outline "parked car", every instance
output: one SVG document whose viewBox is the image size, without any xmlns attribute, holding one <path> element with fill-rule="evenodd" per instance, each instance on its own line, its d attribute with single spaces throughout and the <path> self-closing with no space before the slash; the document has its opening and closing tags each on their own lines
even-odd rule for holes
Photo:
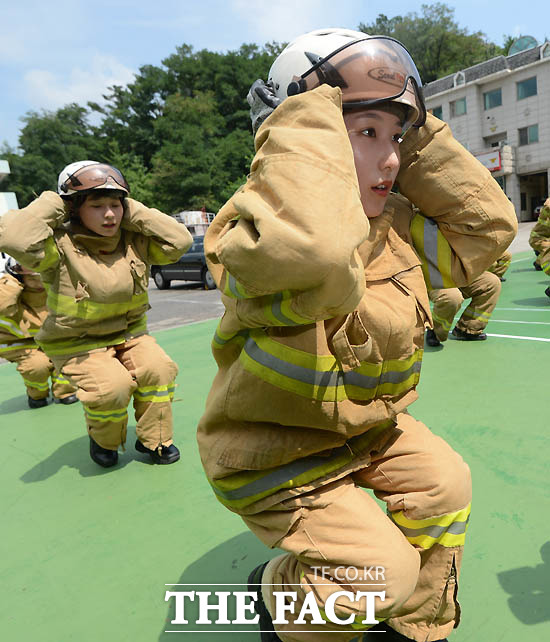
<svg viewBox="0 0 550 642">
<path fill-rule="evenodd" d="M 166 289 L 170 287 L 172 281 L 176 280 L 195 281 L 199 281 L 203 283 L 205 289 L 216 289 L 216 284 L 206 264 L 203 241 L 205 236 L 193 236 L 193 242 L 189 250 L 175 263 L 164 265 L 151 265 L 151 275 L 158 289 Z"/>
</svg>

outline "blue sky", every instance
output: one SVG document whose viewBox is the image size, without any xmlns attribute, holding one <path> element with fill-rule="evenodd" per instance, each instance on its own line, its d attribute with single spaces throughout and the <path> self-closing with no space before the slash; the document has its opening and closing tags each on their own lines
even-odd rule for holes
<svg viewBox="0 0 550 642">
<path fill-rule="evenodd" d="M 101 101 L 101 95 L 109 85 L 129 83 L 140 66 L 147 64 L 158 65 L 182 43 L 218 51 L 235 49 L 245 42 L 287 41 L 300 34 L 318 28 L 336 26 L 356 28 L 360 22 L 372 22 L 381 12 L 390 17 L 420 10 L 423 0 L 401 0 L 394 2 L 375 0 L 152 0 L 96 0 L 92 3 L 84 0 L 28 0 L 22 1 L 4 0 L 0 12 L 0 141 L 16 146 L 21 123 L 19 119 L 29 111 L 54 110 L 71 101 L 85 105 L 87 100 Z M 515 0 L 450 0 L 445 4 L 455 8 L 456 21 L 471 32 L 481 30 L 494 42 L 502 44 L 504 34 L 530 34 L 540 42 L 550 35 L 548 0 L 531 0 L 522 6 Z"/>
</svg>

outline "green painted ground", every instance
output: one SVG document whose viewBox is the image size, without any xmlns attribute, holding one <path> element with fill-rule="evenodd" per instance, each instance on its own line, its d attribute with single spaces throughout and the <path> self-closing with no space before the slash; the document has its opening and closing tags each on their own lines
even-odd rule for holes
<svg viewBox="0 0 550 642">
<path fill-rule="evenodd" d="M 216 584 L 244 582 L 251 567 L 274 554 L 255 541 L 238 518 L 216 503 L 203 477 L 195 443 L 195 430 L 215 369 L 208 346 L 216 322 L 208 322 L 159 333 L 156 338 L 180 365 L 179 385 L 174 406 L 176 437 L 184 458 L 178 465 L 158 467 L 133 451 L 132 428 L 118 468 L 104 471 L 88 458 L 81 407 L 52 405 L 40 410 L 28 410 L 21 382 L 11 364 L 0 366 L 0 434 L 2 509 L 0 584 L 1 640 L 55 642 L 153 642 L 157 640 L 222 641 L 260 640 L 258 633 L 194 633 L 199 627 L 190 608 L 188 627 L 171 625 L 173 606 L 164 602 L 165 584 L 188 584 L 176 590 L 222 589 Z M 461 582 L 462 625 L 451 637 L 452 642 L 545 642 L 550 639 L 549 417 L 548 376 L 550 342 L 491 337 L 487 342 L 471 344 L 449 340 L 442 350 L 426 350 L 419 400 L 410 411 L 449 441 L 472 467 L 475 499 Z M 550 280 L 531 268 L 531 253 L 516 254 L 488 333 L 550 339 L 550 300 L 542 293 Z M 235 584 L 225 590 L 244 590 Z M 166 630 L 188 631 L 178 635 Z"/>
</svg>

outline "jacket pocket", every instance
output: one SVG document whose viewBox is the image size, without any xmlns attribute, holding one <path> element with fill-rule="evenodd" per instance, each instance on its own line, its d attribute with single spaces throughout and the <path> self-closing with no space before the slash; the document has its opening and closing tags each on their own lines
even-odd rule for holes
<svg viewBox="0 0 550 642">
<path fill-rule="evenodd" d="M 147 271 L 147 267 L 145 263 L 136 257 L 130 260 L 130 267 L 132 276 L 134 283 L 134 294 L 140 294 L 147 291 L 148 279 Z"/>
<path fill-rule="evenodd" d="M 332 345 L 334 353 L 341 365 L 344 372 L 353 370 L 360 366 L 363 361 L 367 360 L 372 351 L 372 340 L 365 327 L 357 311 L 354 311 L 347 316 L 343 324 L 332 337 Z"/>
</svg>

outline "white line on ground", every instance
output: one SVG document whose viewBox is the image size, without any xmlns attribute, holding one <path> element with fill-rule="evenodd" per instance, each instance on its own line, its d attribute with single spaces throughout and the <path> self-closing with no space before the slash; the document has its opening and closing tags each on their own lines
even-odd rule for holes
<svg viewBox="0 0 550 642">
<path fill-rule="evenodd" d="M 546 312 L 550 312 L 550 307 L 548 308 L 501 308 L 497 307 L 494 311 L 513 311 L 517 312 L 519 311 L 523 312 L 525 311 Z"/>
<path fill-rule="evenodd" d="M 541 338 L 521 336 L 511 335 L 493 334 L 487 333 L 487 336 L 500 338 L 504 338 L 524 340 L 540 341 L 545 342 L 550 342 L 550 339 L 545 338 Z"/>
<path fill-rule="evenodd" d="M 513 320 L 509 320 L 491 319 L 491 322 L 511 323 L 522 324 L 529 324 L 546 325 L 550 325 L 550 322 L 525 321 Z"/>
<path fill-rule="evenodd" d="M 512 260 L 511 263 L 512 264 L 524 261 L 530 260 L 531 257 L 527 257 L 520 259 Z"/>
</svg>

